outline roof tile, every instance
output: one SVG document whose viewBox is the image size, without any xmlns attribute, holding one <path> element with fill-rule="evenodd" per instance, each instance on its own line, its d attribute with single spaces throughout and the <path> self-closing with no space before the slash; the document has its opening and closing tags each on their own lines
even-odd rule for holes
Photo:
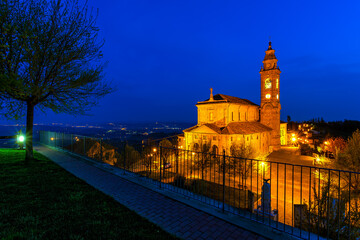
<svg viewBox="0 0 360 240">
<path fill-rule="evenodd" d="M 206 126 L 219 134 L 250 134 L 263 132 L 270 131 L 273 129 L 264 125 L 259 122 L 233 122 L 228 124 L 225 128 L 220 128 L 214 124 L 207 123 L 199 126 L 199 125 L 194 126 L 190 128 L 184 130 L 184 132 L 189 132 L 197 128 L 202 126 Z"/>
<path fill-rule="evenodd" d="M 222 134 L 250 134 L 263 132 L 270 131 L 273 129 L 264 125 L 259 122 L 233 122 L 231 123 L 230 123 L 223 129 Z"/>
<path fill-rule="evenodd" d="M 239 98 L 222 94 L 217 94 L 213 96 L 214 101 L 210 101 L 210 99 L 204 100 L 206 101 L 198 102 L 198 104 L 206 104 L 211 103 L 224 102 L 235 103 L 239 103 L 245 105 L 249 105 L 258 106 L 258 105 L 250 101 L 251 100 L 243 99 Z"/>
</svg>

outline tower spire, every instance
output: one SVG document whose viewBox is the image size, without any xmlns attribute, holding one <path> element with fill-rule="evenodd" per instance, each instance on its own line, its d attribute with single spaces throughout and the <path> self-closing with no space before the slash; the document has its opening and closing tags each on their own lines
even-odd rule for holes
<svg viewBox="0 0 360 240">
<path fill-rule="evenodd" d="M 213 88 L 210 88 L 210 99 L 208 100 L 213 101 L 214 100 L 213 97 Z"/>
</svg>

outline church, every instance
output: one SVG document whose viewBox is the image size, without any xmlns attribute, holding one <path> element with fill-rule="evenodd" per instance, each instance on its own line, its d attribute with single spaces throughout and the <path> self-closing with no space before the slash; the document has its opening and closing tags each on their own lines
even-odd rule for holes
<svg viewBox="0 0 360 240">
<path fill-rule="evenodd" d="M 222 94 L 213 95 L 213 89 L 210 89 L 210 95 L 209 99 L 196 103 L 198 116 L 197 125 L 184 130 L 184 139 L 181 139 L 182 145 L 186 150 L 201 151 L 202 144 L 211 144 L 211 152 L 218 154 L 222 154 L 224 150 L 226 154 L 230 154 L 230 150 L 232 146 L 251 146 L 256 155 L 265 155 L 275 150 L 279 150 L 281 145 L 286 145 L 287 123 L 280 123 L 280 112 L 281 108 L 280 99 L 280 70 L 277 64 L 278 60 L 275 56 L 275 52 L 269 41 L 269 46 L 265 53 L 265 57 L 260 72 L 261 89 L 260 106 L 248 100 Z"/>
</svg>

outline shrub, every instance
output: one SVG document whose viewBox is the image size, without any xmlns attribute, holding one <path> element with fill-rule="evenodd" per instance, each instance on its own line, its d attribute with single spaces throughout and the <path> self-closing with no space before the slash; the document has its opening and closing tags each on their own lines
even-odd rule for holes
<svg viewBox="0 0 360 240">
<path fill-rule="evenodd" d="M 178 187 L 183 188 L 185 187 L 186 177 L 179 175 L 175 177 L 174 180 L 173 184 Z"/>
</svg>

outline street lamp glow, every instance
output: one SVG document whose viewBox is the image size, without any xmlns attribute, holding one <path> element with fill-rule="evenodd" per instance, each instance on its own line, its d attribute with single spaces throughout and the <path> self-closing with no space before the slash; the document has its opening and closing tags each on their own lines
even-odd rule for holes
<svg viewBox="0 0 360 240">
<path fill-rule="evenodd" d="M 296 140 L 296 138 L 294 137 L 291 139 L 294 143 Z"/>
<path fill-rule="evenodd" d="M 154 147 L 153 152 L 156 152 L 158 150 L 155 148 Z"/>
<path fill-rule="evenodd" d="M 21 134 L 18 138 L 18 141 L 22 143 L 23 142 L 25 141 L 25 137 L 22 135 Z"/>
</svg>

